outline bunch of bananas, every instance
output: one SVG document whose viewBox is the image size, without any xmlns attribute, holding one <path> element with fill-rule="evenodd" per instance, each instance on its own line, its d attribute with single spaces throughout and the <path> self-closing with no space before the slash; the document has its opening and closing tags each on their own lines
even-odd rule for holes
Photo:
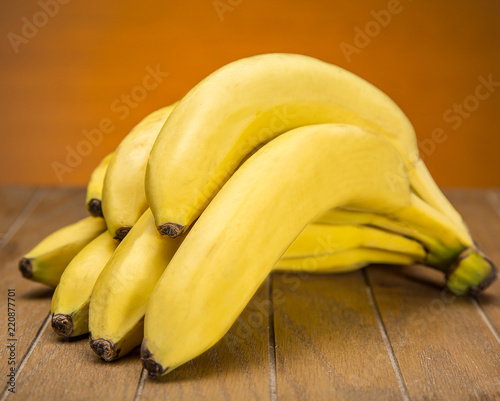
<svg viewBox="0 0 500 401">
<path fill-rule="evenodd" d="M 418 263 L 443 271 L 447 287 L 456 294 L 478 293 L 494 280 L 497 270 L 475 244 L 461 218 L 436 185 L 419 156 L 414 129 L 405 115 L 387 95 L 357 76 L 341 68 L 310 57 L 291 54 L 265 54 L 235 61 L 209 75 L 177 103 L 152 113 L 131 130 L 114 152 L 104 158 L 94 171 L 87 188 L 87 208 L 92 215 L 47 237 L 19 262 L 23 276 L 55 287 L 51 308 L 53 329 L 61 336 L 70 337 L 90 332 L 90 347 L 107 362 L 120 357 L 142 343 L 141 358 L 151 377 L 163 375 L 207 350 L 224 335 L 271 271 L 347 272 L 375 263 L 403 265 Z"/>
</svg>

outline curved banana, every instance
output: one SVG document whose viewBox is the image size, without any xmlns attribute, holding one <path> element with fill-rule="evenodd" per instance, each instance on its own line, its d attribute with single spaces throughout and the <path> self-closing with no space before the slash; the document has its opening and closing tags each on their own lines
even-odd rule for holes
<svg viewBox="0 0 500 401">
<path fill-rule="evenodd" d="M 97 217 L 87 217 L 73 224 L 64 227 L 56 231 L 45 238 L 22 258 L 19 263 L 19 268 L 23 276 L 28 279 L 54 287 L 58 285 L 61 276 L 64 270 L 72 259 L 91 241 L 104 231 L 106 230 L 106 224 L 103 218 Z"/>
<path fill-rule="evenodd" d="M 469 235 L 460 217 L 438 188 L 421 160 L 413 127 L 399 107 L 384 93 L 363 79 L 339 67 L 307 56 L 292 54 L 264 54 L 235 61 L 219 69 L 200 82 L 183 98 L 162 129 L 152 149 L 146 173 L 146 191 L 149 204 L 155 216 L 156 225 L 161 233 L 173 237 L 179 235 L 196 219 L 243 160 L 257 148 L 282 133 L 300 126 L 322 123 L 345 123 L 360 126 L 383 136 L 399 149 L 411 173 L 411 185 L 427 202 L 445 213 L 455 222 L 456 230 Z M 389 172 L 394 181 L 401 180 L 400 172 Z"/>
<path fill-rule="evenodd" d="M 384 177 L 388 171 L 405 171 L 404 162 L 399 153 L 386 139 L 355 126 L 331 124 L 297 128 L 271 141 L 248 159 L 228 181 L 200 217 L 174 256 L 155 288 L 146 309 L 144 338 L 140 355 L 144 366 L 152 377 L 163 375 L 205 351 L 219 340 L 231 326 L 278 260 L 307 224 L 320 214 L 331 208 L 347 206 L 387 213 L 404 208 L 410 201 L 409 180 L 403 178 L 392 186 Z"/>
<path fill-rule="evenodd" d="M 99 217 L 103 217 L 101 205 L 102 198 L 102 194 L 104 179 L 109 163 L 115 152 L 111 152 L 111 153 L 104 157 L 98 165 L 93 171 L 90 178 L 87 186 L 86 197 L 86 206 L 89 212 L 92 216 Z"/>
<path fill-rule="evenodd" d="M 350 249 L 369 248 L 400 253 L 413 256 L 414 260 L 425 262 L 427 258 L 427 251 L 419 242 L 378 228 L 360 225 L 308 224 L 285 252 L 281 259 L 309 258 L 315 256 L 319 257 L 331 254 L 336 254 L 340 251 L 345 251 Z"/>
<path fill-rule="evenodd" d="M 162 238 L 156 230 L 152 213 L 149 209 L 139 220 L 119 246 L 115 255 L 98 279 L 91 297 L 90 316 L 91 347 L 103 360 L 110 361 L 123 356 L 140 344 L 143 338 L 143 322 L 146 305 L 150 295 L 164 270 L 173 256 L 183 237 L 175 239 Z M 353 264 L 386 263 L 407 264 L 409 260 L 413 261 L 425 259 L 425 251 L 417 242 L 373 228 L 334 226 L 313 224 L 307 226 L 285 253 L 277 266 L 282 262 L 286 270 L 301 271 L 301 265 L 307 272 L 337 272 L 341 270 L 338 262 L 328 263 L 310 268 L 310 260 L 317 256 L 323 262 L 332 260 L 326 253 L 335 251 L 334 255 L 344 254 L 342 261 L 350 264 L 343 269 L 354 269 Z M 385 253 L 352 252 L 348 258 L 346 252 L 356 247 L 358 243 L 386 249 Z M 137 279 L 137 266 L 140 262 L 141 268 L 141 277 Z M 288 254 L 296 257 L 290 260 L 285 260 Z M 365 258 L 370 256 L 375 257 L 373 262 Z M 386 250 L 393 250 L 399 252 L 390 252 Z M 406 250 L 409 254 L 403 255 Z"/>
<path fill-rule="evenodd" d="M 333 254 L 313 255 L 306 257 L 298 258 L 280 259 L 276 264 L 273 271 L 306 272 L 309 273 L 343 273 L 358 270 L 370 264 L 382 264 L 409 265 L 418 262 L 418 258 L 412 255 L 385 250 L 361 247 L 342 250 Z"/>
<path fill-rule="evenodd" d="M 93 287 L 97 278 L 115 250 L 118 244 L 108 232 L 105 231 L 89 243 L 73 258 L 64 271 L 53 295 L 51 306 L 52 322 L 52 327 L 57 334 L 64 337 L 72 337 L 84 334 L 89 331 L 88 319 L 89 303 L 90 298 Z"/>
<path fill-rule="evenodd" d="M 426 263 L 432 266 L 441 268 L 444 272 L 462 251 L 476 247 L 469 237 L 461 236 L 457 237 L 457 233 L 451 221 L 412 193 L 410 206 L 397 211 L 388 216 L 378 215 L 373 213 L 361 212 L 353 210 L 345 210 L 339 209 L 331 210 L 319 217 L 316 221 L 322 223 L 345 224 L 359 224 L 377 227 L 417 240 L 425 246 L 429 253 Z"/>
<path fill-rule="evenodd" d="M 174 104 L 155 111 L 147 116 L 133 128 L 121 142 L 115 151 L 115 155 L 111 160 L 104 180 L 102 209 L 109 231 L 116 239 L 120 240 L 124 238 L 126 234 L 148 207 L 144 188 L 145 172 L 150 151 L 157 136 L 164 123 L 176 105 Z"/>
<path fill-rule="evenodd" d="M 143 336 L 143 319 L 147 302 L 156 284 L 183 239 L 162 238 L 155 227 L 153 216 L 149 208 L 142 216 L 119 245 L 114 254 L 96 281 L 91 297 L 89 311 L 89 326 L 91 338 L 91 348 L 101 357 L 108 362 L 124 355 L 141 343 Z"/>
</svg>

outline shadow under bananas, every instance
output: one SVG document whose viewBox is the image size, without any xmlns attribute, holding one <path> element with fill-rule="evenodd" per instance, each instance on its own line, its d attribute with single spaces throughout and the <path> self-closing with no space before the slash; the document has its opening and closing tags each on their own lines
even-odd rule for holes
<svg viewBox="0 0 500 401">
<path fill-rule="evenodd" d="M 44 287 L 35 288 L 31 288 L 25 292 L 21 293 L 19 297 L 21 299 L 30 300 L 51 299 L 53 295 L 54 291 L 54 289 L 53 288 L 49 288 L 44 286 Z"/>
<path fill-rule="evenodd" d="M 165 383 L 175 383 L 192 386 L 199 380 L 215 380 L 223 386 L 224 380 L 228 375 L 237 374 L 244 378 L 249 391 L 262 386 L 261 382 L 263 378 L 269 378 L 269 342 L 268 289 L 270 277 L 268 277 L 258 290 L 231 328 L 222 339 L 204 353 L 174 370 L 168 374 L 153 380 L 148 380 L 150 385 Z"/>
</svg>

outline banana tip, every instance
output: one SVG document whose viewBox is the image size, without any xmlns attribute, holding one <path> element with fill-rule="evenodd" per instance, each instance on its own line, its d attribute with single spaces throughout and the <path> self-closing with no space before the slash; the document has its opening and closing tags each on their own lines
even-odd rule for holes
<svg viewBox="0 0 500 401">
<path fill-rule="evenodd" d="M 128 233 L 131 229 L 133 227 L 128 226 L 124 226 L 119 228 L 115 231 L 115 237 L 113 237 L 119 241 L 123 240 Z"/>
<path fill-rule="evenodd" d="M 446 278 L 449 288 L 458 295 L 468 294 L 477 295 L 487 288 L 491 283 L 495 281 L 497 277 L 497 269 L 491 260 L 481 251 L 475 248 L 470 248 L 463 251 L 458 257 L 450 266 L 446 274 Z"/>
<path fill-rule="evenodd" d="M 163 368 L 162 365 L 155 361 L 151 352 L 147 348 L 143 342 L 141 349 L 141 361 L 143 366 L 148 372 L 148 376 L 151 378 L 157 378 L 163 375 L 169 368 Z"/>
<path fill-rule="evenodd" d="M 118 352 L 117 352 L 115 344 L 110 341 L 106 339 L 100 338 L 96 339 L 90 338 L 90 345 L 93 351 L 103 359 L 104 361 L 109 362 L 115 360 L 118 356 Z"/>
<path fill-rule="evenodd" d="M 19 268 L 24 278 L 31 279 L 33 276 L 33 270 L 31 262 L 31 259 L 27 258 L 22 258 L 19 263 Z"/>
<path fill-rule="evenodd" d="M 166 223 L 159 226 L 158 225 L 158 230 L 162 236 L 168 236 L 172 238 L 176 238 L 184 232 L 185 226 L 175 223 Z"/>
<path fill-rule="evenodd" d="M 487 258 L 485 258 L 486 260 L 490 265 L 491 269 L 489 273 L 483 280 L 480 284 L 475 287 L 473 287 L 470 291 L 472 295 L 477 295 L 482 292 L 494 282 L 497 278 L 497 270 L 494 264 Z"/>
<path fill-rule="evenodd" d="M 95 217 L 103 217 L 102 208 L 100 199 L 93 198 L 87 203 L 87 207 L 90 214 Z"/>
<path fill-rule="evenodd" d="M 56 314 L 52 316 L 52 327 L 57 334 L 63 337 L 70 337 L 73 331 L 73 324 L 71 315 L 61 314 Z"/>
</svg>

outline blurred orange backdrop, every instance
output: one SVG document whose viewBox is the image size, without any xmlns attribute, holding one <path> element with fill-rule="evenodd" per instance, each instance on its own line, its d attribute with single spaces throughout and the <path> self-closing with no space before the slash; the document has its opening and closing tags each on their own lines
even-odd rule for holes
<svg viewBox="0 0 500 401">
<path fill-rule="evenodd" d="M 307 54 L 344 67 L 368 80 L 390 95 L 406 113 L 415 126 L 423 157 L 440 186 L 500 186 L 500 131 L 500 4 L 497 0 L 469 1 L 403 0 L 351 1 L 344 0 L 276 1 L 252 0 L 133 1 L 31 0 L 21 2 L 9 0 L 0 4 L 1 40 L 0 114 L 2 123 L 0 157 L 1 183 L 85 184 L 94 167 L 104 155 L 111 151 L 136 123 L 149 113 L 180 98 L 203 77 L 230 61 L 250 55 L 271 52 L 289 52 Z M 57 172 L 54 166 L 65 165 L 66 170 Z M 95 143 L 88 147 L 85 138 L 93 139 Z"/>
</svg>

